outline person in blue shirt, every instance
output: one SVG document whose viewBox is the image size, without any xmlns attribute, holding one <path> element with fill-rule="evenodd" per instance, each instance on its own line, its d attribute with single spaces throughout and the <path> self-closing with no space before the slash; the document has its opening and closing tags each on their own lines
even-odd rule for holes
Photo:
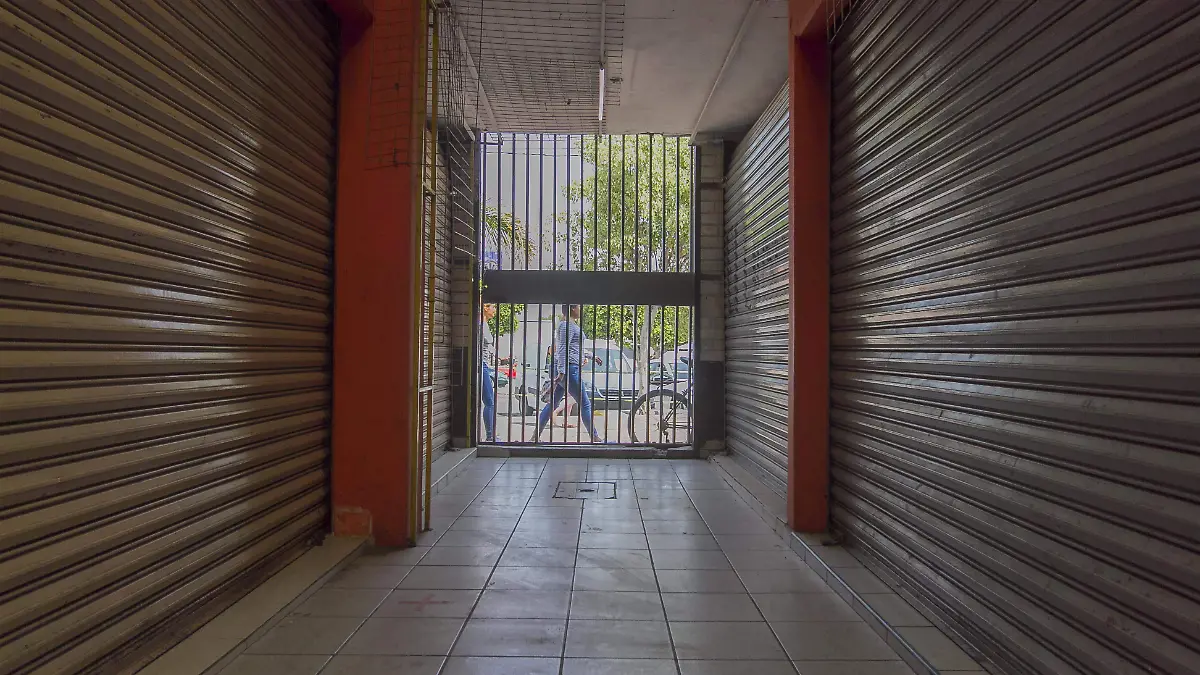
<svg viewBox="0 0 1200 675">
<path fill-rule="evenodd" d="M 582 385 L 581 370 L 583 354 L 583 335 L 579 325 L 581 310 L 580 305 L 570 305 L 562 307 L 566 318 L 558 324 L 555 334 L 555 348 L 551 375 L 554 379 L 550 399 L 543 408 L 538 417 L 537 436 L 539 439 L 559 402 L 564 400 L 568 395 L 576 399 L 580 407 L 582 423 L 590 435 L 593 442 L 603 443 L 604 439 L 594 427 L 592 403 Z"/>
</svg>

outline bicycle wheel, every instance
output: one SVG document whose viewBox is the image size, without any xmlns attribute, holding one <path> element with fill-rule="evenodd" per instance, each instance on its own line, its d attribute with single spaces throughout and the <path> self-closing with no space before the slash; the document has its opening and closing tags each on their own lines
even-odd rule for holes
<svg viewBox="0 0 1200 675">
<path fill-rule="evenodd" d="M 666 390 L 650 391 L 636 400 L 630 415 L 629 429 L 632 442 L 671 445 L 683 445 L 689 442 L 692 423 L 690 405 L 687 397 L 682 393 Z"/>
</svg>

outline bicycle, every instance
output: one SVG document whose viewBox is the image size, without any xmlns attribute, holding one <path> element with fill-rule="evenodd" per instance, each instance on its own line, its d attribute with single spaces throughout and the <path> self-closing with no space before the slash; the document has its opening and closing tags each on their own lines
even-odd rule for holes
<svg viewBox="0 0 1200 675">
<path fill-rule="evenodd" d="M 640 396 L 634 401 L 629 418 L 629 429 L 631 441 L 635 443 L 648 443 L 652 445 L 685 445 L 689 443 L 692 426 L 690 401 L 692 390 L 690 381 L 685 389 L 667 388 L 661 387 L 648 391 Z M 647 436 L 644 440 L 639 434 Z"/>
</svg>

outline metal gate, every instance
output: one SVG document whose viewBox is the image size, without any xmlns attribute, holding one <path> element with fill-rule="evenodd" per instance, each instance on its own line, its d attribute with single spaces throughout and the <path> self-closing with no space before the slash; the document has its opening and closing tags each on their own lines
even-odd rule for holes
<svg viewBox="0 0 1200 675">
<path fill-rule="evenodd" d="M 480 378 L 492 378 L 496 395 L 495 442 L 503 444 L 574 444 L 598 442 L 663 446 L 685 446 L 691 439 L 691 345 L 696 284 L 692 271 L 692 149 L 683 138 L 654 135 L 618 136 L 527 134 L 487 134 L 481 143 L 480 250 L 483 308 L 497 312 L 485 323 L 479 320 L 477 333 L 493 336 L 494 349 L 481 349 Z M 538 415 L 555 411 L 554 393 L 566 393 L 561 413 L 550 415 L 539 437 Z M 589 421 L 582 398 L 595 408 Z M 486 441 L 486 423 L 481 419 L 480 438 Z M 595 422 L 596 438 L 589 433 L 588 422 Z M 578 369 L 578 380 L 572 379 L 571 367 Z M 579 316 L 568 320 L 575 305 Z M 580 340 L 569 338 L 578 329 Z"/>
<path fill-rule="evenodd" d="M 0 111 L 0 446 L 0 673 L 53 673 L 134 670 L 156 649 L 202 622 L 301 552 L 327 525 L 331 228 L 337 53 L 333 25 L 320 2 L 70 2 L 0 1 Z"/>
<path fill-rule="evenodd" d="M 726 183 L 725 247 L 726 331 L 726 447 L 737 461 L 753 471 L 777 494 L 786 494 L 788 463 L 788 377 L 790 332 L 789 283 L 790 264 L 788 195 L 789 127 L 787 87 L 783 87 L 735 151 Z"/>
<path fill-rule="evenodd" d="M 1189 2 L 869 2 L 841 28 L 833 52 L 832 409 L 831 429 L 833 520 L 878 571 L 1009 673 L 1186 673 L 1200 665 L 1200 334 L 1200 7 Z"/>
</svg>

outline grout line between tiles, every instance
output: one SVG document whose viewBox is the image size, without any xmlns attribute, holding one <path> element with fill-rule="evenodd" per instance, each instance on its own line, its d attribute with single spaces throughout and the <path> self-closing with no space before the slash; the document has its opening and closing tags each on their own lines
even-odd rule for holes
<svg viewBox="0 0 1200 675">
<path fill-rule="evenodd" d="M 467 615 L 454 638 L 441 665 L 437 671 L 438 675 L 442 675 L 445 671 L 449 660 L 479 604 L 490 583 L 495 571 L 499 564 L 500 559 L 507 550 L 513 536 L 514 536 L 516 528 L 514 527 L 501 550 L 500 556 L 492 566 L 487 579 L 484 581 L 483 586 L 467 614 Z M 496 476 L 502 471 L 504 466 L 508 464 L 508 459 L 497 470 L 492 477 L 471 502 L 472 505 L 482 492 L 494 481 Z M 526 499 L 525 505 L 522 508 L 521 515 L 523 515 L 533 497 L 536 492 L 537 484 L 535 484 L 535 488 Z M 541 470 L 538 475 L 537 483 L 541 483 L 540 482 L 545 473 L 548 463 L 544 462 L 541 466 Z M 565 628 L 564 630 L 564 646 L 566 641 Z M 518 524 L 520 517 L 518 516 Z"/>
<path fill-rule="evenodd" d="M 716 539 L 716 535 L 712 533 L 707 520 L 696 504 L 692 496 L 690 491 L 684 483 L 683 488 L 684 492 L 704 523 L 706 528 L 717 543 L 718 548 L 721 552 L 739 580 L 751 601 L 762 618 L 764 623 L 770 631 L 785 658 L 797 675 L 801 675 L 795 663 L 791 658 L 774 628 L 766 619 L 758 602 L 750 592 L 746 586 L 741 574 L 733 564 L 720 541 Z M 730 485 L 723 489 L 736 493 Z M 680 481 L 683 485 L 682 480 Z"/>
<path fill-rule="evenodd" d="M 681 667 L 669 618 L 665 605 L 665 601 L 658 575 L 658 570 L 655 560 L 654 554 L 649 545 L 648 535 L 645 531 L 645 521 L 642 517 L 641 501 L 637 491 L 636 482 L 631 480 L 634 487 L 635 501 L 638 508 L 638 516 L 642 526 L 643 535 L 647 543 L 647 552 L 651 562 L 651 567 L 663 612 L 663 617 L 667 632 L 675 668 L 676 675 L 681 675 Z M 674 467 L 669 464 L 668 465 L 678 481 L 678 477 Z M 632 465 L 631 468 L 631 478 L 632 480 Z"/>
</svg>

